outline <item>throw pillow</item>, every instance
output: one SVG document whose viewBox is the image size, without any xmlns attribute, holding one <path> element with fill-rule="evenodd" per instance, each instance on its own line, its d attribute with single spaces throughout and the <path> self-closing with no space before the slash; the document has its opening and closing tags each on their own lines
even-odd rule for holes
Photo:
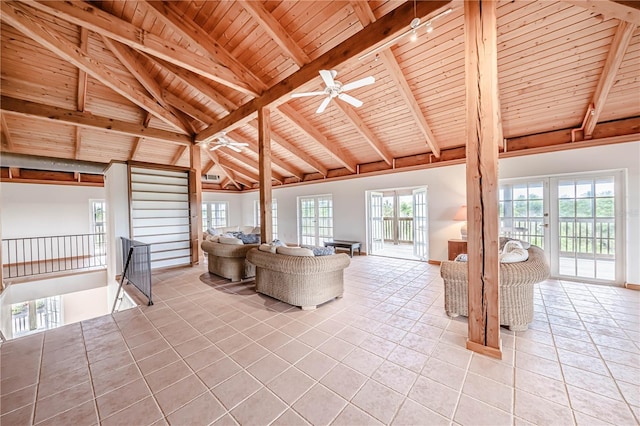
<svg viewBox="0 0 640 426">
<path fill-rule="evenodd" d="M 253 234 L 259 234 L 261 233 L 261 229 L 260 226 L 257 226 L 253 228 L 250 233 Z"/>
<path fill-rule="evenodd" d="M 468 260 L 468 255 L 464 253 L 460 253 L 462 254 L 458 254 L 454 260 L 454 261 L 461 262 L 467 262 Z"/>
<path fill-rule="evenodd" d="M 276 247 L 287 247 L 285 243 L 277 239 L 276 239 L 270 244 Z"/>
<path fill-rule="evenodd" d="M 207 241 L 216 242 L 218 242 L 220 237 L 220 235 L 208 235 L 206 238 Z"/>
<path fill-rule="evenodd" d="M 275 254 L 276 252 L 276 247 L 269 244 L 265 244 L 263 243 L 257 248 L 261 251 L 270 252 Z"/>
<path fill-rule="evenodd" d="M 335 254 L 335 248 L 331 246 L 330 247 L 316 246 L 303 246 L 301 247 L 311 249 L 315 256 L 320 256 L 331 255 Z"/>
<path fill-rule="evenodd" d="M 222 233 L 219 229 L 215 228 L 208 228 L 207 232 L 212 236 L 221 235 Z"/>
<path fill-rule="evenodd" d="M 240 232 L 237 237 L 238 238 L 245 244 L 259 244 L 260 242 L 260 235 L 258 234 L 245 234 L 241 232 Z"/>
<path fill-rule="evenodd" d="M 244 243 L 240 239 L 232 237 L 220 236 L 219 239 L 219 243 L 223 244 L 238 245 L 243 245 Z"/>
<path fill-rule="evenodd" d="M 292 256 L 296 256 L 313 257 L 314 255 L 313 251 L 306 248 L 298 247 L 294 247 L 278 246 L 276 249 L 276 253 L 286 255 Z"/>
<path fill-rule="evenodd" d="M 513 240 L 507 242 L 504 247 L 502 252 L 499 257 L 501 263 L 512 263 L 521 262 L 527 260 L 529 256 L 529 254 L 527 250 L 523 248 L 523 246 L 520 241 Z"/>
</svg>

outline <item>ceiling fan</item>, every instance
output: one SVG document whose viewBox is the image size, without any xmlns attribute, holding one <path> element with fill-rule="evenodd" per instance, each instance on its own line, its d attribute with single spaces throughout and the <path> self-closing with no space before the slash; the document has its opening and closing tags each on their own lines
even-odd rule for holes
<svg viewBox="0 0 640 426">
<path fill-rule="evenodd" d="M 316 113 L 320 113 L 324 112 L 332 98 L 338 98 L 350 104 L 355 107 L 359 107 L 363 105 L 363 102 L 343 92 L 375 83 L 375 77 L 371 76 L 358 80 L 349 83 L 343 84 L 335 79 L 338 71 L 332 70 L 320 70 L 319 73 L 326 86 L 324 90 L 322 91 L 295 93 L 291 94 L 292 99 L 293 98 L 321 95 L 326 96 L 316 111 Z"/>
<path fill-rule="evenodd" d="M 207 142 L 206 145 L 210 147 L 209 150 L 214 151 L 220 148 L 224 147 L 229 148 L 237 152 L 243 151 L 238 147 L 245 147 L 250 145 L 244 142 L 239 142 L 235 141 L 226 135 L 226 132 L 221 132 L 213 136 L 212 142 Z"/>
</svg>

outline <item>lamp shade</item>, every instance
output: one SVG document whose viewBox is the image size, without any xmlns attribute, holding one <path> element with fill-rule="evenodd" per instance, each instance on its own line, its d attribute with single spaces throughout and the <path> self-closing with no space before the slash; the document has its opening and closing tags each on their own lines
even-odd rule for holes
<svg viewBox="0 0 640 426">
<path fill-rule="evenodd" d="M 453 219 L 453 220 L 458 221 L 466 221 L 467 219 L 467 209 L 466 205 L 463 205 L 457 212 Z"/>
</svg>

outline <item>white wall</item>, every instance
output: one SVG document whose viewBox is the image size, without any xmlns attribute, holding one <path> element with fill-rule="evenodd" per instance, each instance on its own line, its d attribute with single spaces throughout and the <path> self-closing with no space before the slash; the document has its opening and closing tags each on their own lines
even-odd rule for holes
<svg viewBox="0 0 640 426">
<path fill-rule="evenodd" d="M 213 192 L 202 192 L 202 202 L 225 201 L 229 203 L 229 222 L 228 226 L 234 226 L 253 225 L 252 210 L 248 210 L 249 218 L 245 222 L 245 214 L 241 196 L 241 194 Z"/>
<path fill-rule="evenodd" d="M 92 232 L 90 218 L 90 199 L 105 199 L 104 187 L 93 187 L 41 184 L 1 183 L 0 199 L 2 223 L 2 239 L 38 236 L 54 236 L 59 235 L 82 234 Z"/>
<path fill-rule="evenodd" d="M 334 205 L 334 238 L 356 240 L 366 242 L 365 214 L 366 210 L 365 191 L 370 190 L 427 186 L 429 203 L 430 249 L 429 258 L 434 261 L 447 259 L 447 239 L 459 238 L 460 223 L 452 220 L 461 205 L 466 204 L 465 187 L 465 165 L 457 165 L 416 171 L 294 186 L 273 188 L 273 197 L 278 202 L 278 226 L 280 239 L 287 242 L 297 242 L 297 196 L 332 194 Z M 499 167 L 500 178 L 544 176 L 601 170 L 627 169 L 627 221 L 626 274 L 628 283 L 640 283 L 640 231 L 640 142 L 636 142 L 511 158 L 500 160 Z M 224 199 L 241 198 L 243 222 L 251 223 L 253 216 L 253 202 L 259 198 L 258 191 L 239 195 L 231 194 L 220 194 Z"/>
</svg>

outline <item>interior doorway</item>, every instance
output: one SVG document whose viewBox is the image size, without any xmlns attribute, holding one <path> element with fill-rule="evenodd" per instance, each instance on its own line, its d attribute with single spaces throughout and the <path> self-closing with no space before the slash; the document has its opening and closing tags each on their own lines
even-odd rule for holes
<svg viewBox="0 0 640 426">
<path fill-rule="evenodd" d="M 428 260 L 428 217 L 427 188 L 422 186 L 417 188 L 407 188 L 367 191 L 367 240 L 368 254 L 373 255 L 423 261 Z"/>
</svg>

